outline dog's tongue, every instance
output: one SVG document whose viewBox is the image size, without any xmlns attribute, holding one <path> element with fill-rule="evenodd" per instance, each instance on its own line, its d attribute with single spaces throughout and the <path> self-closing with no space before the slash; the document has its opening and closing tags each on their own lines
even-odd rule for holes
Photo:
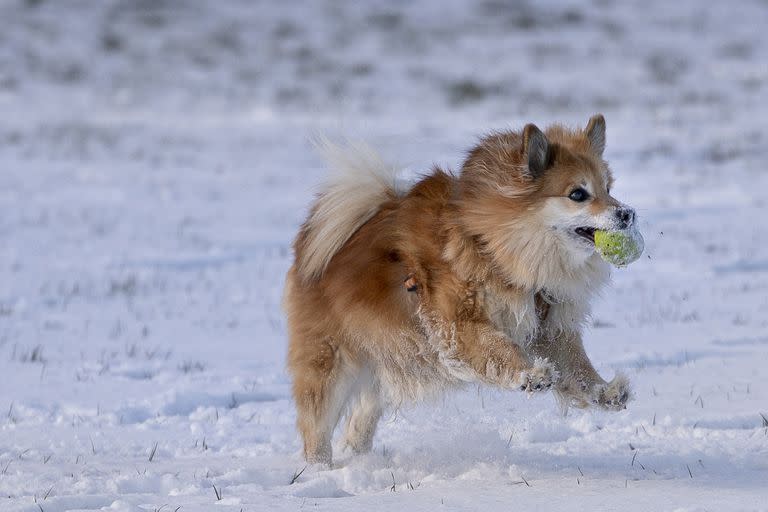
<svg viewBox="0 0 768 512">
<path fill-rule="evenodd" d="M 596 230 L 594 234 L 595 244 L 596 249 L 602 258 L 606 261 L 618 267 L 623 267 L 637 260 L 641 256 L 644 249 L 644 240 L 640 232 L 634 226 L 628 230 L 614 231 L 610 231 Z"/>
</svg>

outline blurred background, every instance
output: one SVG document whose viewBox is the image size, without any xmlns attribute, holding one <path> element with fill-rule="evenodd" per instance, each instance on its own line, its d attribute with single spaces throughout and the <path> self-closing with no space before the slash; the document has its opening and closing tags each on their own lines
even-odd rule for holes
<svg viewBox="0 0 768 512">
<path fill-rule="evenodd" d="M 1 252 L 5 310 L 19 310 L 15 302 L 46 305 L 31 323 L 10 314 L 4 330 L 37 330 L 46 321 L 37 317 L 83 293 L 170 293 L 176 279 L 180 294 L 169 307 L 192 322 L 211 322 L 206 308 L 222 308 L 227 321 L 272 329 L 281 346 L 280 276 L 288 265 L 289 243 L 325 170 L 306 140 L 318 131 L 367 139 L 392 162 L 416 173 L 437 163 L 458 169 L 464 152 L 487 130 L 519 127 L 527 122 L 584 125 L 592 113 L 603 112 L 608 120 L 608 157 L 618 178 L 617 194 L 640 209 L 764 205 L 758 184 L 763 182 L 766 159 L 765 106 L 768 102 L 767 7 L 763 0 L 722 3 L 630 1 L 554 2 L 499 1 L 465 2 L 291 2 L 139 0 L 70 1 L 4 0 L 0 3 L 0 135 L 2 231 L 7 241 Z M 750 232 L 742 238 L 705 236 L 708 249 L 733 260 L 763 244 Z M 245 315 L 221 298 L 229 293 L 248 301 Z M 203 287 L 195 301 L 195 315 L 185 306 L 202 280 L 222 295 Z M 728 218 L 728 232 L 736 222 L 764 229 L 735 213 Z M 228 271 L 238 275 L 233 284 L 248 289 L 229 291 Z M 118 322 L 100 313 L 94 322 Z M 6 345 L 18 335 L 6 334 L 0 341 Z"/>
<path fill-rule="evenodd" d="M 465 432 L 466 422 L 454 424 L 453 405 L 389 422 L 379 435 L 388 445 L 399 444 L 407 455 L 397 463 L 418 478 L 434 473 L 453 478 L 469 469 L 462 461 L 490 457 L 489 446 L 505 451 L 514 433 L 525 450 L 551 450 L 551 457 L 525 471 L 547 477 L 551 464 L 570 465 L 557 454 L 562 440 L 595 436 L 580 462 L 609 475 L 630 471 L 598 446 L 626 446 L 624 435 L 656 415 L 683 430 L 658 436 L 646 449 L 666 478 L 686 477 L 683 462 L 664 456 L 696 437 L 689 462 L 716 452 L 723 471 L 711 477 L 718 482 L 746 467 L 765 467 L 764 446 L 728 444 L 728 431 L 758 428 L 759 390 L 768 391 L 768 376 L 757 362 L 766 356 L 768 317 L 768 228 L 765 222 L 768 151 L 768 1 L 711 2 L 650 0 L 421 2 L 101 0 L 0 0 L 0 375 L 0 410 L 9 409 L 0 431 L 0 495 L 22 502 L 54 485 L 57 493 L 167 494 L 187 477 L 145 487 L 109 473 L 130 464 L 144 466 L 152 443 L 171 474 L 188 463 L 191 503 L 208 495 L 211 483 L 258 481 L 263 489 L 280 489 L 283 477 L 225 476 L 231 456 L 255 457 L 271 476 L 300 464 L 284 367 L 285 327 L 279 304 L 293 236 L 326 169 L 306 141 L 315 132 L 364 138 L 407 173 L 418 174 L 436 163 L 455 169 L 478 136 L 490 130 L 559 122 L 582 127 L 596 111 L 606 115 L 608 130 L 607 156 L 617 177 L 616 196 L 638 209 L 647 241 L 647 257 L 615 277 L 615 284 L 598 304 L 587 346 L 607 376 L 621 369 L 638 383 L 635 411 L 604 424 L 561 422 L 548 401 L 542 427 L 508 421 L 509 408 L 539 415 L 543 401 L 528 407 L 499 394 L 483 422 L 472 426 L 461 460 L 422 457 L 417 450 L 427 427 L 452 446 L 460 443 L 449 432 Z M 364 493 L 392 485 L 386 456 L 352 478 L 335 476 L 339 492 Z M 715 437 L 699 438 L 687 430 L 709 421 Z M 475 391 L 454 402 L 473 415 Z M 484 479 L 509 473 L 505 457 Z M 745 450 L 753 454 L 734 469 L 728 462 Z M 196 473 L 201 463 L 213 468 L 211 478 Z M 59 465 L 42 464 L 49 454 Z M 719 374 L 727 384 L 709 380 Z"/>
</svg>

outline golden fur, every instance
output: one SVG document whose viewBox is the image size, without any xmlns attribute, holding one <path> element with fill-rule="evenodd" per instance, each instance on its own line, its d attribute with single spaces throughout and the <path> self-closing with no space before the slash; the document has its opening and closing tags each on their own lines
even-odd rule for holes
<svg viewBox="0 0 768 512">
<path fill-rule="evenodd" d="M 633 222 L 634 213 L 610 196 L 611 172 L 602 157 L 605 141 L 605 120 L 597 114 L 582 131 L 555 125 L 542 132 L 532 124 L 520 132 L 499 132 L 486 137 L 469 153 L 458 177 L 437 168 L 405 192 L 396 190 L 393 173 L 365 148 L 325 146 L 337 164 L 347 168 L 321 192 L 294 243 L 295 261 L 286 278 L 285 301 L 289 332 L 288 364 L 307 461 L 331 463 L 331 436 L 344 410 L 349 410 L 344 443 L 357 453 L 370 450 L 377 422 L 385 407 L 425 398 L 467 382 L 482 382 L 504 388 L 542 391 L 553 388 L 563 404 L 622 409 L 630 396 L 627 380 L 619 376 L 608 384 L 598 375 L 584 352 L 580 333 L 589 313 L 590 300 L 609 279 L 609 269 L 575 228 L 615 228 L 616 222 Z M 573 188 L 588 190 L 590 199 L 581 203 L 568 198 Z"/>
</svg>

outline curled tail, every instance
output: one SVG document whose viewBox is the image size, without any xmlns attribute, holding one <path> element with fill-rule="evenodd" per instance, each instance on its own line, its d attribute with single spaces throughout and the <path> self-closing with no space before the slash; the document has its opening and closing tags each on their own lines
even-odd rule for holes
<svg viewBox="0 0 768 512">
<path fill-rule="evenodd" d="M 371 147 L 363 143 L 349 141 L 344 144 L 336 144 L 324 138 L 319 138 L 314 142 L 330 169 L 330 174 L 319 193 L 307 220 L 303 225 L 295 244 L 297 271 L 303 280 L 310 281 L 320 278 L 333 257 L 362 225 L 375 215 L 383 203 L 400 195 L 396 183 L 396 168 L 387 165 Z"/>
</svg>

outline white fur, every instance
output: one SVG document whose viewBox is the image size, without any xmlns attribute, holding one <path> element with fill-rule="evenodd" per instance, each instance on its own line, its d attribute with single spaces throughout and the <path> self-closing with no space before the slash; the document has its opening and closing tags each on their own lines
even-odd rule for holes
<svg viewBox="0 0 768 512">
<path fill-rule="evenodd" d="M 463 382 L 472 382 L 477 380 L 477 373 L 465 362 L 457 356 L 456 325 L 445 321 L 436 314 L 428 314 L 423 308 L 419 307 L 417 314 L 421 318 L 421 323 L 427 334 L 427 340 L 436 351 L 439 363 L 453 379 Z"/>
<path fill-rule="evenodd" d="M 340 419 L 346 405 L 348 398 L 358 385 L 356 374 L 346 371 L 339 375 L 328 404 L 323 410 L 323 414 L 317 417 L 314 427 L 317 438 L 317 444 L 313 453 L 307 453 L 308 462 L 330 464 L 332 457 L 332 452 L 331 441 L 334 430 Z"/>
<path fill-rule="evenodd" d="M 307 223 L 307 240 L 304 256 L 297 269 L 306 280 L 320 277 L 333 257 L 353 234 L 378 211 L 382 203 L 397 196 L 399 192 L 396 181 L 397 169 L 387 165 L 371 147 L 361 142 L 348 141 L 344 144 L 337 144 L 319 136 L 314 143 L 330 168 L 330 174 L 320 191 L 316 205 Z"/>
<path fill-rule="evenodd" d="M 571 204 L 567 203 L 565 198 L 548 198 L 545 203 L 540 213 L 544 225 L 558 238 L 563 249 L 571 258 L 574 266 L 579 266 L 589 258 L 595 251 L 594 246 L 575 235 L 575 229 L 581 227 L 589 227 L 609 230 L 614 228 L 616 222 L 615 209 L 607 208 L 596 216 L 590 215 L 586 206 L 575 210 Z"/>
<path fill-rule="evenodd" d="M 404 404 L 436 399 L 443 395 L 447 390 L 455 388 L 468 380 L 464 372 L 455 364 L 452 369 L 443 365 L 442 361 L 446 356 L 451 336 L 450 326 L 446 323 L 441 323 L 436 315 L 428 315 L 420 307 L 417 314 L 421 320 L 421 325 L 428 329 L 427 336 L 422 330 L 407 328 L 402 330 L 373 332 L 366 333 L 367 339 L 355 341 L 361 344 L 376 339 L 378 345 L 398 348 L 391 351 L 372 353 L 370 366 L 378 391 L 379 399 L 384 407 L 399 408 Z M 464 377 L 464 380 L 452 373 L 456 371 Z"/>
<path fill-rule="evenodd" d="M 353 402 L 349 409 L 343 443 L 344 447 L 350 449 L 355 453 L 364 453 L 371 450 L 376 427 L 383 411 L 383 406 L 380 391 L 380 384 L 370 369 L 365 369 L 358 378 L 356 388 L 352 393 Z"/>
<path fill-rule="evenodd" d="M 539 328 L 539 321 L 536 311 L 535 303 L 533 294 L 507 294 L 502 297 L 491 292 L 487 294 L 487 308 L 489 317 L 494 326 L 502 332 L 511 340 L 523 346 L 528 344 L 535 336 Z"/>
</svg>

